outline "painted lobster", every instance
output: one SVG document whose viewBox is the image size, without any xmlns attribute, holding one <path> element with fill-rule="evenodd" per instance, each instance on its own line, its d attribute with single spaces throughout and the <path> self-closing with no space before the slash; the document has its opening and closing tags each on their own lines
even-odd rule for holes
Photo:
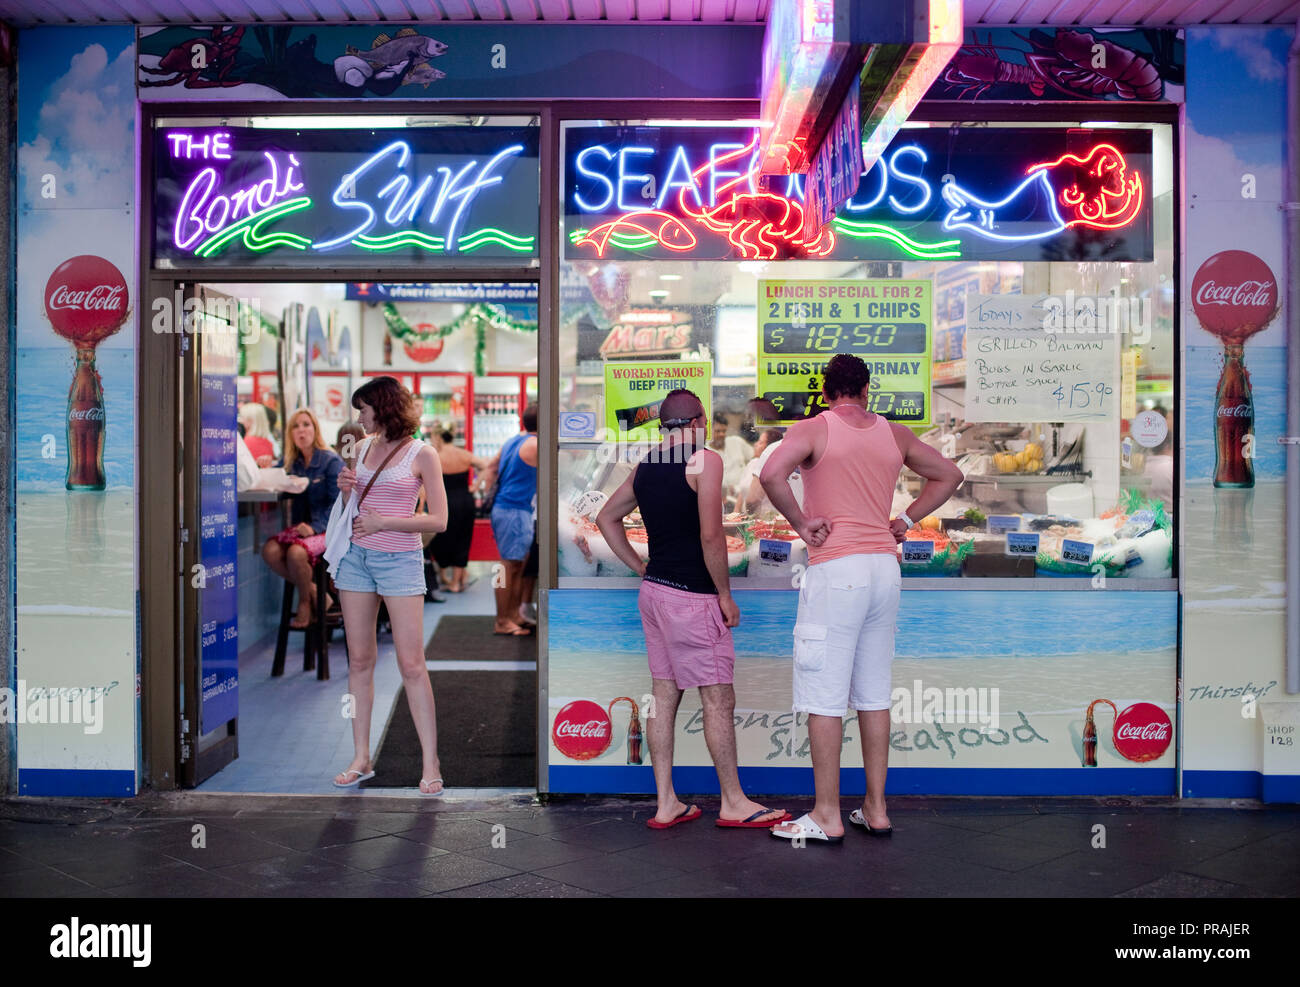
<svg viewBox="0 0 1300 987">
<path fill-rule="evenodd" d="M 991 44 L 992 32 L 983 44 L 979 43 L 978 32 L 974 32 L 975 44 L 963 46 L 953 58 L 941 78 L 944 83 L 961 88 L 956 98 L 978 98 L 995 84 L 1024 85 L 1033 96 L 1042 97 L 1049 87 L 1075 99 L 1104 99 L 1112 96 L 1121 100 L 1158 101 L 1164 92 L 1160 69 L 1150 60 L 1130 49 L 1106 40 L 1097 41 L 1091 33 L 1061 29 L 1052 35 L 1035 30 L 1028 36 L 1015 34 L 1030 44 L 1032 50 L 1024 53 L 1025 63 L 1002 60 L 999 48 Z"/>
</svg>

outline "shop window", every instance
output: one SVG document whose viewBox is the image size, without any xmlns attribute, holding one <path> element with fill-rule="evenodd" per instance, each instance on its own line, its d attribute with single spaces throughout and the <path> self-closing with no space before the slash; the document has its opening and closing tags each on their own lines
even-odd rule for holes
<svg viewBox="0 0 1300 987">
<path fill-rule="evenodd" d="M 563 126 L 558 513 L 559 576 L 631 576 L 594 528 L 595 513 L 649 446 L 657 390 L 635 390 L 624 381 L 651 378 L 659 366 L 690 367 L 714 424 L 710 442 L 725 457 L 724 518 L 733 578 L 754 586 L 787 586 L 807 555 L 754 482 L 757 454 L 779 438 L 786 420 L 818 411 L 815 372 L 794 391 L 774 384 L 773 352 L 793 367 L 854 347 L 873 365 L 873 410 L 906 424 L 959 465 L 967 478 L 954 498 L 910 535 L 936 543 L 930 562 L 902 564 L 906 575 L 968 577 L 951 588 L 979 588 L 978 576 L 1077 576 L 1079 588 L 1172 576 L 1177 455 L 1173 137 L 1168 124 L 985 126 L 974 143 L 944 122 L 906 128 L 835 220 L 836 242 L 801 238 L 779 200 L 801 201 L 798 181 L 778 180 L 769 199 L 747 173 L 749 128 L 742 124 L 657 127 L 574 122 Z M 913 285 L 925 312 L 870 319 L 860 310 L 764 311 L 759 288 L 771 282 Z M 904 470 L 894 495 L 894 513 L 911 505 L 921 479 Z M 902 356 L 910 345 L 925 368 L 905 381 Z M 1026 555 L 1009 556 L 1009 542 L 1019 542 Z M 785 334 L 762 333 L 775 319 Z"/>
</svg>

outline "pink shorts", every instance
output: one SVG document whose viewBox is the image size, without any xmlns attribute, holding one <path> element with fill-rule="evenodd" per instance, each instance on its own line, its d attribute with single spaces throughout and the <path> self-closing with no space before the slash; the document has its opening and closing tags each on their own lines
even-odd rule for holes
<svg viewBox="0 0 1300 987">
<path fill-rule="evenodd" d="M 642 582 L 638 599 L 647 646 L 650 670 L 653 678 L 674 680 L 679 689 L 732 683 L 734 678 L 735 653 L 731 631 L 724 622 L 716 595 L 684 591 L 648 580 Z"/>
</svg>

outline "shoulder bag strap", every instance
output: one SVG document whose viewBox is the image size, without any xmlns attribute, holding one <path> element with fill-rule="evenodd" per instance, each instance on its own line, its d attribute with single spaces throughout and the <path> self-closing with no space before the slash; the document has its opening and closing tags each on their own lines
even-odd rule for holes
<svg viewBox="0 0 1300 987">
<path fill-rule="evenodd" d="M 398 452 L 405 448 L 407 443 L 394 447 L 380 465 L 366 485 L 357 503 L 358 509 L 375 482 L 379 475 Z M 364 452 L 361 459 L 364 460 Z"/>
</svg>

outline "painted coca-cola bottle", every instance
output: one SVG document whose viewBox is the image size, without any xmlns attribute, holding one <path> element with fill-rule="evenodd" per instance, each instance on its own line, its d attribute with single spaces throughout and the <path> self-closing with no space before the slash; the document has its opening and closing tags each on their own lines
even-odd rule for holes
<svg viewBox="0 0 1300 987">
<path fill-rule="evenodd" d="M 95 352 L 93 348 L 77 349 L 75 369 L 68 400 L 66 434 L 68 461 L 65 485 L 67 490 L 105 490 L 104 460 L 105 420 L 102 383 L 95 366 Z"/>
<path fill-rule="evenodd" d="M 1091 705 L 1087 711 L 1083 733 L 1083 766 L 1097 766 L 1097 733 Z"/>
<path fill-rule="evenodd" d="M 66 417 L 67 467 L 65 486 L 69 491 L 103 491 L 106 487 L 104 464 L 105 419 L 102 383 L 96 368 L 95 354 L 98 344 L 119 330 L 129 315 L 128 287 L 118 268 L 106 259 L 93 255 L 80 255 L 63 262 L 50 274 L 44 293 L 45 313 L 55 333 L 72 343 L 76 355 Z"/>
<path fill-rule="evenodd" d="M 1216 462 L 1213 483 L 1215 487 L 1241 488 L 1255 486 L 1252 459 L 1254 408 L 1249 374 L 1244 365 L 1244 348 L 1242 344 L 1229 343 L 1225 347 L 1224 368 L 1218 384 L 1215 408 L 1215 436 Z"/>
<path fill-rule="evenodd" d="M 1254 408 L 1249 376 L 1245 366 L 1244 343 L 1275 319 L 1279 306 L 1278 282 L 1269 266 L 1260 258 L 1246 251 L 1226 250 L 1209 257 L 1197 270 L 1192 283 L 1192 307 L 1202 327 L 1223 342 L 1224 364 L 1216 392 L 1215 419 L 1216 462 L 1213 483 L 1216 488 L 1248 488 L 1254 486 Z"/>
</svg>

